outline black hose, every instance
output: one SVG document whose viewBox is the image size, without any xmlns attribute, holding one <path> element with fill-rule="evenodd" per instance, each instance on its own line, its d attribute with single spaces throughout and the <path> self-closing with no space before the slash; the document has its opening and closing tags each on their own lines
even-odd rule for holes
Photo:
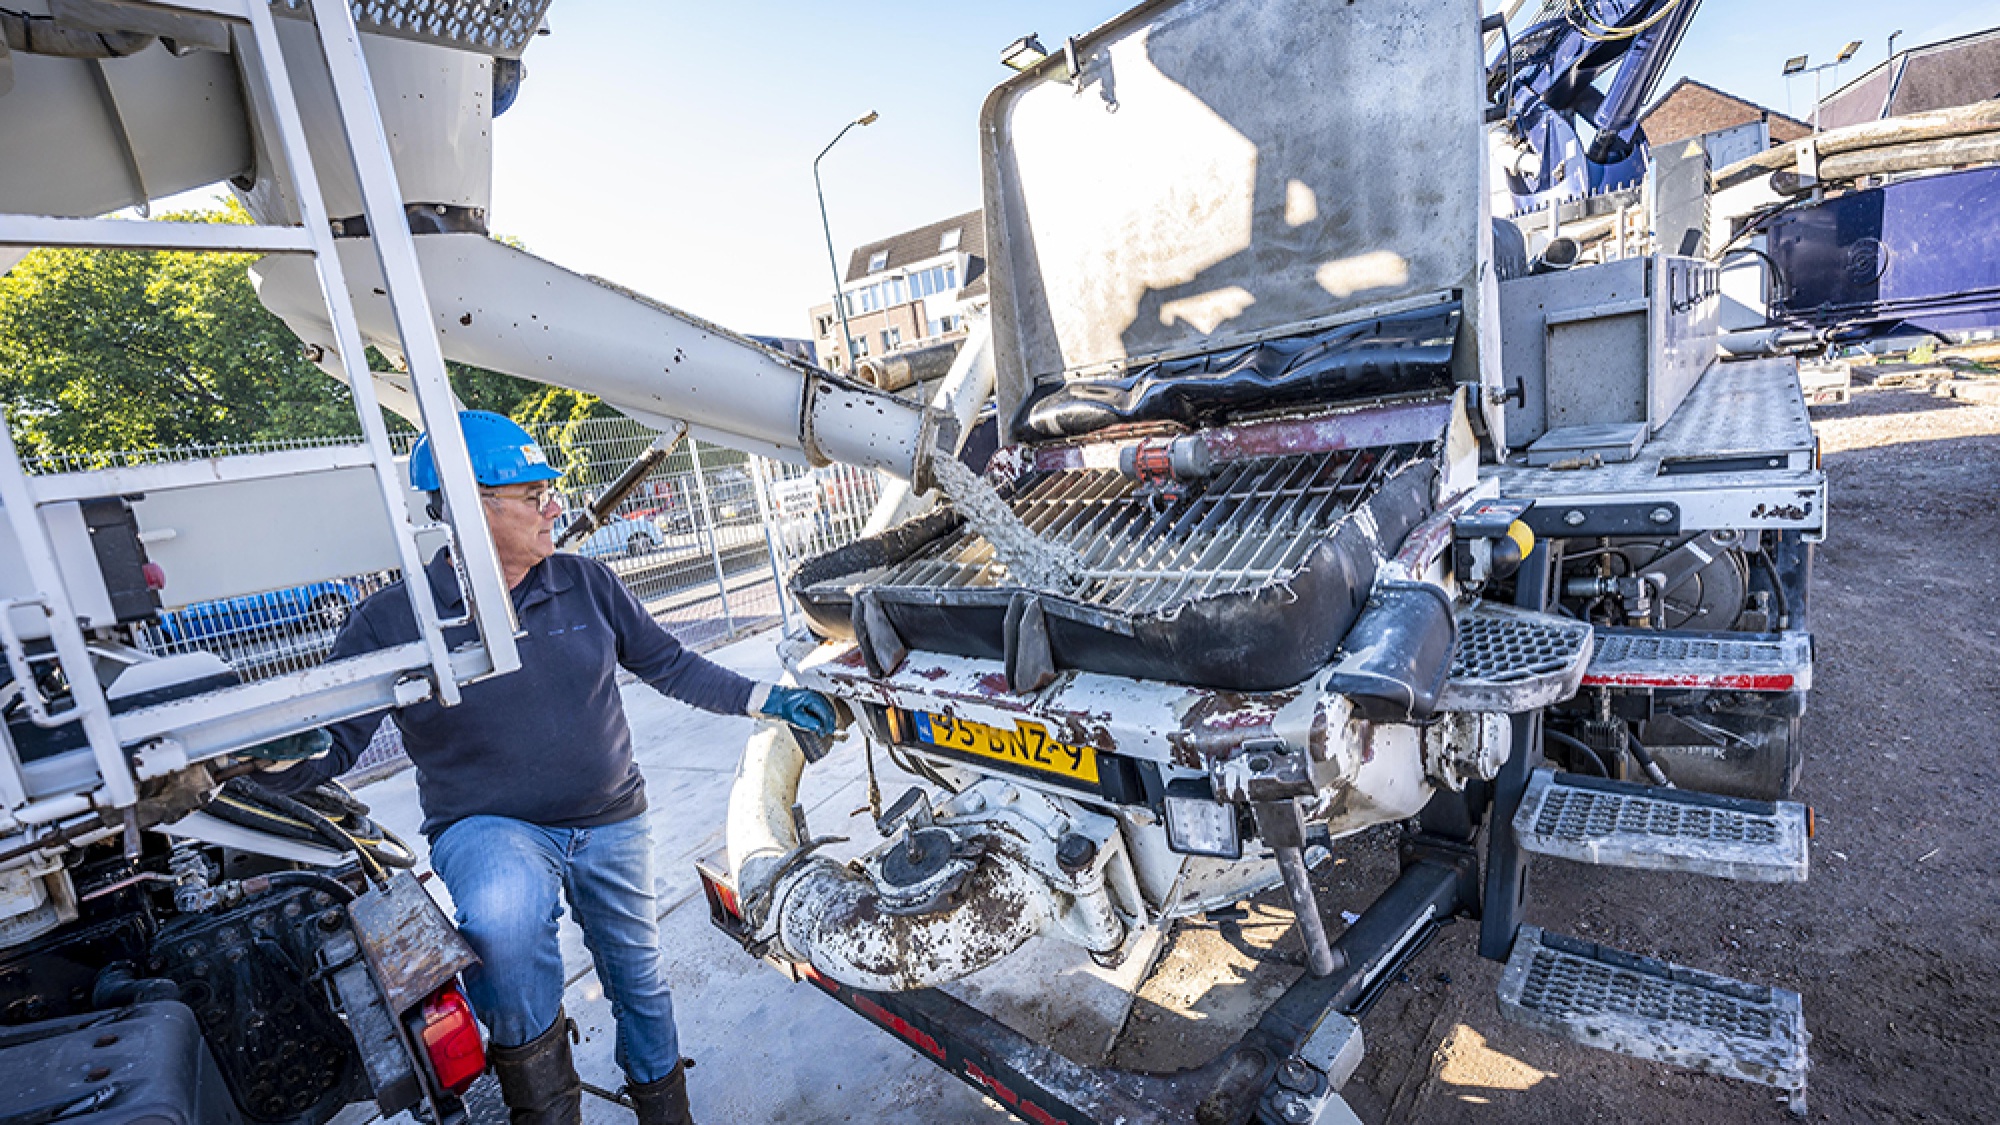
<svg viewBox="0 0 2000 1125">
<path fill-rule="evenodd" d="M 374 857 L 367 853 L 363 846 L 321 813 L 293 799 L 273 792 L 247 778 L 237 778 L 225 785 L 224 792 L 253 804 L 257 804 L 310 826 L 336 850 L 354 852 L 364 860 L 364 865 L 374 862 Z"/>
<path fill-rule="evenodd" d="M 1595 750 L 1577 738 L 1545 727 L 1543 733 L 1544 740 L 1553 740 L 1573 749 L 1590 762 L 1599 777 L 1610 779 L 1612 775 L 1607 765 Z"/>
<path fill-rule="evenodd" d="M 1781 630 L 1791 627 L 1791 618 L 1790 607 L 1783 583 L 1768 549 L 1761 549 L 1753 554 L 1753 558 L 1763 567 L 1771 583 L 1773 595 L 1778 607 L 1777 626 Z"/>
<path fill-rule="evenodd" d="M 367 807 L 335 782 L 285 798 L 270 792 L 255 793 L 225 786 L 224 799 L 210 803 L 205 811 L 233 824 L 300 841 L 322 843 L 330 839 L 311 818 L 287 813 L 277 804 L 277 800 L 291 799 L 310 812 L 318 813 L 341 835 L 339 849 L 362 851 L 366 857 L 386 867 L 409 869 L 417 865 L 416 853 L 404 841 L 366 816 Z"/>
<path fill-rule="evenodd" d="M 1650 780 L 1663 787 L 1673 788 L 1671 780 L 1653 756 L 1650 751 L 1637 737 L 1636 730 L 1627 728 L 1627 745 Z"/>
<path fill-rule="evenodd" d="M 311 871 L 278 871 L 260 877 L 272 888 L 303 887 L 324 891 L 343 904 L 351 903 L 357 896 L 353 890 L 330 876 Z"/>
<path fill-rule="evenodd" d="M 226 822 L 287 839 L 317 843 L 324 842 L 323 835 L 307 823 L 288 817 L 281 818 L 276 811 L 260 807 L 253 799 L 246 799 L 237 793 L 224 793 L 225 799 L 214 800 L 202 810 Z"/>
<path fill-rule="evenodd" d="M 1751 255 L 1763 260 L 1771 270 L 1775 291 L 1779 296 L 1777 303 L 1783 303 L 1783 296 L 1787 291 L 1785 276 L 1783 270 L 1772 256 L 1765 251 L 1752 247 L 1737 247 L 1725 251 L 1717 260 L 1718 264 L 1736 255 Z"/>
</svg>

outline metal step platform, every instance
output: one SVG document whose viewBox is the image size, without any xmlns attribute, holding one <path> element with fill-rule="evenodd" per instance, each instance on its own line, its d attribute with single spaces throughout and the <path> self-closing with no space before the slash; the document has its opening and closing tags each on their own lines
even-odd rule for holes
<svg viewBox="0 0 2000 1125">
<path fill-rule="evenodd" d="M 1520 713 L 1546 707 L 1575 695 L 1593 652 L 1593 627 L 1573 619 L 1483 602 L 1457 617 L 1458 638 L 1448 679 L 1438 699 L 1438 711 Z"/>
<path fill-rule="evenodd" d="M 1590 1046 L 1787 1090 L 1793 1114 L 1805 1113 L 1808 1034 L 1804 1026 L 1800 996 L 1788 990 L 1750 984 L 1525 926 L 1519 932 L 1497 989 L 1501 1012 L 1510 1020 Z"/>
<path fill-rule="evenodd" d="M 1596 648 L 1582 679 L 1582 685 L 1625 688 L 1734 690 L 1764 692 L 1804 692 L 1810 688 L 1812 677 L 1812 642 L 1808 633 L 1756 634 L 1687 633 L 1652 630 L 1601 628 L 1596 631 Z"/>
<path fill-rule="evenodd" d="M 1804 882 L 1807 878 L 1811 816 L 1805 806 L 1792 802 L 1764 802 L 1677 789 L 1661 788 L 1562 773 L 1545 768 L 1534 771 L 1513 822 L 1521 847 L 1527 851 L 1603 866 L 1688 872 L 1750 882 Z"/>
</svg>

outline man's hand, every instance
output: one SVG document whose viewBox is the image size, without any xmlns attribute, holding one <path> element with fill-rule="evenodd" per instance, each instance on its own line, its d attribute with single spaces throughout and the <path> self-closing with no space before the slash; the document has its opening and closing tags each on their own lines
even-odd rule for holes
<svg viewBox="0 0 2000 1125">
<path fill-rule="evenodd" d="M 811 690 L 774 685 L 770 687 L 761 709 L 762 714 L 816 735 L 827 735 L 833 732 L 837 723 L 837 715 L 832 703 L 825 695 Z"/>
</svg>

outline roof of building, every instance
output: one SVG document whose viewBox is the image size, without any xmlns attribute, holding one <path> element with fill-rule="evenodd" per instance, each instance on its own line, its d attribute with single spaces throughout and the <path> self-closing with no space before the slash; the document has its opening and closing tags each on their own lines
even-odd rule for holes
<svg viewBox="0 0 2000 1125">
<path fill-rule="evenodd" d="M 1641 115 L 1641 123 L 1649 143 L 1663 145 L 1761 120 L 1767 122 L 1772 143 L 1784 143 L 1807 136 L 1812 132 L 1811 125 L 1690 78 L 1682 78 Z"/>
<path fill-rule="evenodd" d="M 968 271 L 970 283 L 984 286 L 983 262 L 986 254 L 983 210 L 969 212 L 859 246 L 852 252 L 843 282 L 857 281 L 873 273 L 894 269 L 937 257 L 946 252 L 943 241 L 954 229 L 959 232 L 957 250 L 979 260 Z M 869 267 L 872 259 L 880 252 L 886 252 L 882 263 L 872 271 Z"/>
<path fill-rule="evenodd" d="M 1836 90 L 1819 103 L 1821 128 L 1838 128 L 1879 119 L 1952 107 L 2000 97 L 2000 27 L 1904 50 Z"/>
</svg>

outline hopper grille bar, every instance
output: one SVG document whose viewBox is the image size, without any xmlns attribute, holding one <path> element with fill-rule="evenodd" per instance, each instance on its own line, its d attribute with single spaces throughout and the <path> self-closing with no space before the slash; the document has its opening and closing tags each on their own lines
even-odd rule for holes
<svg viewBox="0 0 2000 1125">
<path fill-rule="evenodd" d="M 1142 493 L 1137 483 L 1110 469 L 1069 470 L 1032 479 L 1009 503 L 1016 516 L 1051 545 L 1073 551 L 1084 563 L 1085 584 L 1072 595 L 1079 603 L 1130 614 L 1145 614 L 1180 602 L 1260 587 L 1296 571 L 1316 542 L 1367 500 L 1394 471 L 1416 459 L 1425 447 L 1415 444 L 1298 454 L 1227 463 L 1209 480 L 1192 482 L 1178 500 Z M 989 542 L 967 526 L 867 580 L 878 589 L 996 588 L 1010 584 Z"/>
</svg>

